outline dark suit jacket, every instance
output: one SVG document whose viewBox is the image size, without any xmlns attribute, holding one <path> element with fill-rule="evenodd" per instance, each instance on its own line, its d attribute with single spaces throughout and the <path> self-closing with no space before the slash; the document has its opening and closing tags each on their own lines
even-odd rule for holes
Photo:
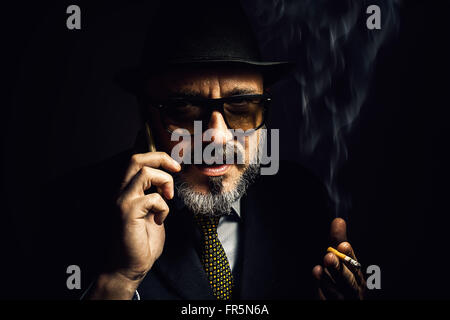
<svg viewBox="0 0 450 320">
<path fill-rule="evenodd" d="M 262 176 L 250 188 L 241 201 L 241 211 L 239 257 L 234 271 L 236 286 L 233 299 L 315 299 L 314 284 L 311 273 L 313 266 L 320 263 L 327 247 L 329 226 L 331 220 L 329 202 L 326 190 L 314 176 L 302 167 L 293 163 L 281 162 L 278 174 L 273 176 Z M 42 262 L 39 268 L 41 276 L 38 280 L 39 297 L 66 298 L 78 298 L 97 273 L 108 267 L 108 248 L 117 236 L 117 218 L 114 207 L 114 198 L 132 152 L 126 151 L 98 165 L 81 169 L 54 182 L 41 190 L 40 218 L 37 225 L 38 232 L 34 258 Z M 198 231 L 189 214 L 172 209 L 165 223 L 166 241 L 163 252 L 138 289 L 141 299 L 214 299 L 201 266 L 197 246 Z M 67 290 L 65 269 L 72 264 L 79 265 L 82 271 L 82 290 Z"/>
<path fill-rule="evenodd" d="M 242 217 L 239 256 L 235 270 L 236 287 L 233 294 L 235 299 L 279 299 L 314 298 L 314 290 L 311 272 L 314 265 L 320 262 L 326 248 L 330 218 L 328 212 L 326 195 L 318 182 L 301 167 L 283 162 L 277 176 L 261 176 L 258 182 L 249 188 L 248 194 L 242 199 Z M 167 238 L 163 253 L 143 282 L 138 290 L 142 299 L 214 299 L 209 288 L 199 257 L 197 229 L 190 215 L 183 212 L 171 212 L 165 224 Z"/>
</svg>

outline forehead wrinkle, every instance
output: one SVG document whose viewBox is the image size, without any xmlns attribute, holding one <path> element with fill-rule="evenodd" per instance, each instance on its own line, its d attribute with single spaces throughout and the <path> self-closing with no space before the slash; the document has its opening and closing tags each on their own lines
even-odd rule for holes
<svg viewBox="0 0 450 320">
<path fill-rule="evenodd" d="M 166 86 L 169 90 L 170 94 L 185 94 L 201 96 L 208 98 L 220 98 L 240 94 L 257 94 L 262 93 L 263 89 L 262 84 L 262 79 L 261 75 L 257 73 L 237 72 L 232 72 L 232 70 L 228 70 L 220 72 L 216 70 L 212 70 L 202 73 L 198 73 L 192 72 L 179 74 L 173 73 L 166 76 L 164 80 Z"/>
<path fill-rule="evenodd" d="M 243 78 L 241 75 L 237 75 L 234 77 L 226 76 L 220 79 L 221 96 L 224 97 L 235 95 L 250 94 L 257 94 L 262 93 L 262 80 L 260 85 L 257 77 L 248 76 Z"/>
<path fill-rule="evenodd" d="M 188 76 L 183 78 L 179 78 L 175 81 L 170 83 L 172 88 L 170 91 L 173 95 L 179 93 L 184 94 L 197 95 L 210 98 L 216 96 L 220 91 L 218 79 L 217 75 L 213 76 L 208 74 L 204 75 L 196 75 Z"/>
</svg>

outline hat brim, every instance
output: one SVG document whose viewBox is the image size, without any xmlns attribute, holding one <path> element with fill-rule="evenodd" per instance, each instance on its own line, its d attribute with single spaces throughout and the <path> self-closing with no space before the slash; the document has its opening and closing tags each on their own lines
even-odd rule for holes
<svg viewBox="0 0 450 320">
<path fill-rule="evenodd" d="M 227 66 L 225 65 L 234 66 L 251 67 L 262 73 L 265 87 L 268 87 L 289 74 L 293 69 L 296 63 L 289 61 L 263 62 L 259 61 L 250 61 L 238 59 L 229 60 L 213 59 L 204 59 L 188 60 L 181 60 L 173 61 L 169 63 L 161 65 L 156 65 L 149 67 L 143 67 L 141 66 L 120 71 L 116 76 L 114 80 L 120 87 L 126 91 L 139 96 L 141 94 L 146 80 L 151 76 L 162 72 L 164 69 L 180 67 L 192 67 Z"/>
</svg>

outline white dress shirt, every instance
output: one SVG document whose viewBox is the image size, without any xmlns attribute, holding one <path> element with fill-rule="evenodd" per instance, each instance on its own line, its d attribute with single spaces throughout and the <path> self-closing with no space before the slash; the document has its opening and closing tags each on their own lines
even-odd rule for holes
<svg viewBox="0 0 450 320">
<path fill-rule="evenodd" d="M 228 216 L 223 216 L 220 218 L 217 230 L 219 240 L 223 247 L 229 263 L 231 270 L 233 271 L 237 260 L 239 240 L 239 223 L 241 218 L 240 213 L 240 199 L 232 205 L 232 213 Z"/>
</svg>

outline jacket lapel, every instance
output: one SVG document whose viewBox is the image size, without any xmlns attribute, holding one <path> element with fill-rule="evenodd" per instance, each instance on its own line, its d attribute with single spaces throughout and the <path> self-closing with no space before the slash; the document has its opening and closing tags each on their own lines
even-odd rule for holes
<svg viewBox="0 0 450 320">
<path fill-rule="evenodd" d="M 257 188 L 250 188 L 247 196 L 243 198 L 242 233 L 241 270 L 240 277 L 241 281 L 240 294 L 239 299 L 263 299 L 271 296 L 277 283 L 276 266 L 273 264 L 277 261 L 276 254 L 276 241 L 277 237 L 274 226 L 274 219 L 266 216 L 267 208 L 262 208 L 262 200 L 257 198 L 258 195 Z"/>
<path fill-rule="evenodd" d="M 166 240 L 163 253 L 155 264 L 154 270 L 156 274 L 164 279 L 167 284 L 179 295 L 181 299 L 198 300 L 204 300 L 215 299 L 210 288 L 197 251 L 197 244 L 198 230 L 191 216 L 185 210 L 177 211 L 173 210 L 169 215 L 165 222 L 166 234 Z"/>
<path fill-rule="evenodd" d="M 279 258 L 279 240 L 280 236 L 277 232 L 273 217 L 276 213 L 265 207 L 261 198 L 261 193 L 256 186 L 249 189 L 247 195 L 241 199 L 241 219 L 240 255 L 238 265 L 235 291 L 233 295 L 235 299 L 266 299 L 272 296 L 277 289 L 279 280 L 279 276 L 276 271 L 280 269 L 278 262 L 283 260 Z M 171 212 L 165 222 L 166 234 L 166 240 L 163 252 L 152 269 L 152 273 L 156 276 L 181 299 L 194 300 L 215 300 L 208 283 L 207 277 L 200 262 L 198 246 L 199 231 L 190 214 L 185 211 L 172 208 Z M 149 282 L 143 286 L 152 286 L 151 282 Z M 269 217 L 267 213 L 274 213 Z"/>
</svg>

